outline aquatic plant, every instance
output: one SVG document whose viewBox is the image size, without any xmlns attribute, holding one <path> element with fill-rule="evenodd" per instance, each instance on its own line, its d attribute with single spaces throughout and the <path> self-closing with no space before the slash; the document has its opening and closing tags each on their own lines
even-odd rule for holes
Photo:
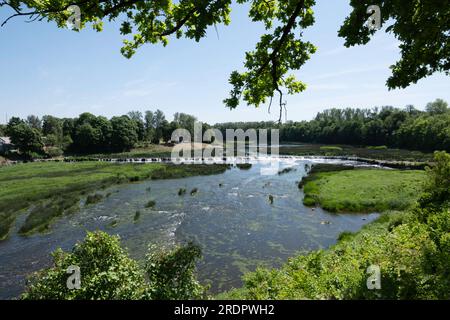
<svg viewBox="0 0 450 320">
<path fill-rule="evenodd" d="M 153 208 L 156 204 L 157 203 L 153 200 L 149 200 L 151 201 L 148 201 L 145 207 L 148 208 Z"/>
<path fill-rule="evenodd" d="M 97 194 L 89 195 L 87 196 L 86 201 L 86 205 L 94 204 L 99 202 L 103 199 L 103 195 L 101 194 L 95 193 Z"/>
</svg>

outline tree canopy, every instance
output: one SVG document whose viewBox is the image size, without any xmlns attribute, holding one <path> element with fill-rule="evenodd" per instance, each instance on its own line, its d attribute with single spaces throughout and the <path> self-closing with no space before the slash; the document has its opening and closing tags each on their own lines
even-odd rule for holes
<svg viewBox="0 0 450 320">
<path fill-rule="evenodd" d="M 55 21 L 59 28 L 66 27 L 68 19 L 73 16 L 72 5 L 77 5 L 81 10 L 80 30 L 89 24 L 97 31 L 101 31 L 103 22 L 120 20 L 120 33 L 125 36 L 121 53 L 130 59 L 141 45 L 161 43 L 166 46 L 171 36 L 199 41 L 206 36 L 208 27 L 230 23 L 231 0 L 183 0 L 179 1 L 129 0 L 61 0 L 49 1 L 27 0 L 0 0 L 0 5 L 11 8 L 11 14 L 3 21 L 2 26 L 15 17 L 26 17 L 33 21 L 40 20 Z M 223 101 L 228 108 L 236 108 L 242 99 L 249 105 L 258 106 L 276 97 L 280 108 L 280 119 L 284 103 L 283 94 L 293 94 L 306 90 L 306 85 L 288 72 L 299 70 L 317 49 L 312 43 L 303 39 L 303 30 L 313 25 L 315 0 L 236 0 L 237 4 L 249 4 L 249 17 L 252 21 L 264 24 L 266 31 L 261 37 L 254 50 L 245 53 L 244 71 L 233 71 L 229 79 L 232 88 L 229 97 Z M 403 88 L 436 72 L 445 72 L 448 76 L 450 64 L 450 43 L 449 39 L 450 19 L 450 0 L 437 1 L 431 0 L 414 0 L 406 2 L 401 0 L 351 0 L 352 11 L 343 24 L 338 33 L 345 41 L 346 47 L 367 43 L 376 30 L 371 30 L 365 26 L 370 14 L 366 9 L 371 5 L 378 5 L 381 10 L 382 23 L 386 26 L 385 32 L 393 34 L 400 41 L 401 59 L 391 67 L 392 75 L 387 81 L 387 85 L 390 89 Z"/>
</svg>

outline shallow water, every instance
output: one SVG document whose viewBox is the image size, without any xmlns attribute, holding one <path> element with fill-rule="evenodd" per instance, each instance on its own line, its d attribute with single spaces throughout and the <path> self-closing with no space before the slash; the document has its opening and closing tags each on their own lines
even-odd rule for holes
<svg viewBox="0 0 450 320">
<path fill-rule="evenodd" d="M 26 275 L 51 264 L 50 253 L 59 247 L 70 251 L 75 242 L 84 238 L 86 230 L 102 229 L 112 234 L 119 234 L 132 257 L 142 260 L 150 243 L 164 245 L 192 240 L 201 245 L 204 258 L 198 265 L 199 277 L 203 283 L 210 283 L 212 293 L 240 286 L 242 274 L 259 266 L 279 267 L 289 256 L 320 248 L 325 248 L 335 243 L 338 235 L 343 231 L 355 231 L 376 218 L 378 214 L 330 214 L 318 208 L 312 209 L 302 205 L 303 194 L 295 185 L 305 173 L 305 164 L 313 161 L 294 157 L 280 160 L 280 169 L 292 166 L 295 170 L 282 175 L 261 175 L 260 170 L 265 164 L 260 161 L 254 161 L 252 168 L 248 170 L 233 168 L 219 175 L 155 181 L 149 181 L 113 187 L 102 192 L 111 194 L 99 203 L 82 208 L 80 212 L 60 219 L 53 225 L 49 234 L 40 234 L 24 237 L 14 234 L 8 239 L 0 243 L 0 298 L 7 299 L 16 297 L 23 291 Z M 155 208 L 144 208 L 148 200 L 156 200 Z M 185 196 L 178 196 L 178 188 L 187 188 Z M 139 220 L 134 223 L 134 216 L 137 209 L 141 212 Z M 268 195 L 273 195 L 275 202 L 271 205 L 268 201 Z M 195 187 L 199 192 L 191 197 L 190 192 Z M 117 227 L 110 226 L 113 221 L 118 221 Z"/>
</svg>

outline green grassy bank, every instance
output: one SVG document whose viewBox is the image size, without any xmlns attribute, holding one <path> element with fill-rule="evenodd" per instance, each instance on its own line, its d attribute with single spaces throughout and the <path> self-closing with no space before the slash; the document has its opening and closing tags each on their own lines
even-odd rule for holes
<svg viewBox="0 0 450 320">
<path fill-rule="evenodd" d="M 303 180 L 299 186 L 303 188 L 305 195 L 303 203 L 308 206 L 320 206 L 328 211 L 335 212 L 371 212 L 375 211 L 380 212 L 388 210 L 403 210 L 407 208 L 415 202 L 419 196 L 425 180 L 425 171 L 409 170 L 363 169 L 342 170 L 342 167 L 319 165 L 312 169 L 311 174 Z"/>
</svg>

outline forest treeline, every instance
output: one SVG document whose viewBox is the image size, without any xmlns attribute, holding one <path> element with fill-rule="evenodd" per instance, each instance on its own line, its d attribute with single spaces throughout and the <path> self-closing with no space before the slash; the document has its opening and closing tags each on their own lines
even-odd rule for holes
<svg viewBox="0 0 450 320">
<path fill-rule="evenodd" d="M 296 122 L 291 121 L 281 124 L 274 122 L 232 122 L 210 125 L 203 123 L 203 131 L 213 127 L 222 131 L 224 135 L 226 129 L 280 129 L 280 141 L 290 142 L 379 146 L 425 151 L 445 150 L 450 152 L 450 109 L 444 100 L 438 99 L 427 104 L 424 111 L 419 110 L 410 104 L 403 109 L 390 106 L 376 107 L 372 109 L 329 109 L 317 114 L 313 120 Z M 83 112 L 78 118 L 59 118 L 48 115 L 41 118 L 31 115 L 24 119 L 16 117 L 11 118 L 7 125 L 0 125 L 0 136 L 9 136 L 15 147 L 19 149 L 21 154 L 28 157 L 57 156 L 69 153 L 81 153 L 116 152 L 127 151 L 141 143 L 154 143 L 169 142 L 173 131 L 178 128 L 188 129 L 192 134 L 197 117 L 183 113 L 175 113 L 172 121 L 168 121 L 162 110 L 144 112 L 132 111 L 125 115 L 108 118 Z"/>
<path fill-rule="evenodd" d="M 174 130 L 178 128 L 188 128 L 193 131 L 194 123 L 198 120 L 193 116 L 183 113 L 175 113 L 173 121 L 169 122 L 162 110 L 143 112 L 137 111 L 132 111 L 125 115 L 112 117 L 110 120 L 103 116 L 97 116 L 90 113 L 83 113 L 76 118 L 58 118 L 47 114 L 41 119 L 33 114 L 24 119 L 13 117 L 8 121 L 7 125 L 0 125 L 0 136 L 9 136 L 15 149 L 19 149 L 21 155 L 31 158 L 46 156 L 54 157 L 69 153 L 77 153 L 84 154 L 102 152 L 116 152 L 127 151 L 134 147 L 141 142 L 152 143 L 156 144 L 169 141 Z"/>
<path fill-rule="evenodd" d="M 450 152 L 450 110 L 445 100 L 438 99 L 427 104 L 424 111 L 419 110 L 410 104 L 402 109 L 389 106 L 378 107 L 371 109 L 338 109 L 334 108 L 318 113 L 312 121 L 289 122 L 279 125 L 274 122 L 232 122 L 214 125 L 223 132 L 227 129 L 241 129 L 246 130 L 250 128 L 261 129 L 280 128 L 280 141 L 289 142 L 359 145 L 370 146 L 383 146 L 423 151 L 445 150 Z"/>
</svg>

